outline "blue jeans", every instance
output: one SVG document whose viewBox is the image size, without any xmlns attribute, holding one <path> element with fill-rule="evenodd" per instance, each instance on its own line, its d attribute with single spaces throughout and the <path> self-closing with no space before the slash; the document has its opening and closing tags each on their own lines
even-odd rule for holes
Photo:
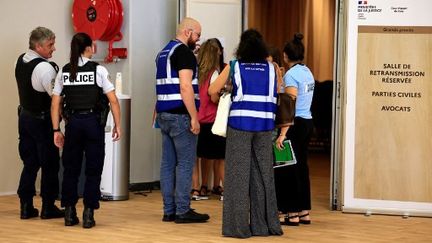
<svg viewBox="0 0 432 243">
<path fill-rule="evenodd" d="M 175 214 L 184 214 L 190 210 L 190 192 L 191 188 L 193 167 L 196 159 L 196 150 L 197 136 L 190 131 L 190 117 L 185 114 L 158 113 L 157 117 L 157 121 L 161 129 L 162 137 L 162 153 L 160 173 L 160 178 L 161 190 L 163 198 L 164 208 L 164 214 L 168 215 Z"/>
</svg>

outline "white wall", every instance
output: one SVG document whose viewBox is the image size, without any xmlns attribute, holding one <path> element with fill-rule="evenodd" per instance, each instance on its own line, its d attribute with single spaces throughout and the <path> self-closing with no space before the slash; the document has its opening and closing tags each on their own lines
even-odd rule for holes
<svg viewBox="0 0 432 243">
<path fill-rule="evenodd" d="M 159 131 L 151 128 L 151 117 L 154 105 L 154 84 L 155 66 L 154 61 L 156 54 L 170 38 L 174 36 L 176 24 L 177 0 L 123 0 L 124 16 L 122 31 L 124 38 L 121 42 L 115 44 L 115 47 L 127 47 L 129 56 L 124 60 L 114 64 L 104 64 L 110 72 L 113 81 L 116 72 L 123 72 L 123 91 L 132 96 L 131 143 L 131 183 L 151 182 L 159 179 L 160 138 Z M 0 139 L 0 194 L 15 194 L 17 188 L 22 166 L 18 153 L 18 138 L 17 115 L 16 109 L 19 102 L 14 74 L 14 68 L 17 57 L 28 49 L 28 39 L 30 31 L 38 26 L 48 27 L 56 33 L 56 51 L 53 56 L 53 60 L 61 67 L 68 61 L 70 41 L 74 33 L 71 18 L 71 10 L 73 1 L 31 0 L 10 1 L 0 0 L 0 28 L 4 30 L 0 43 L 3 55 L 0 61 L 0 72 L 2 76 L 2 85 L 0 91 L 0 109 L 2 113 L 0 117 L 0 125 L 2 132 Z M 98 58 L 104 58 L 106 54 L 106 43 L 98 43 L 98 53 L 93 57 Z"/>
<path fill-rule="evenodd" d="M 131 166 L 130 183 L 151 182 L 159 180 L 159 170 L 161 147 L 160 131 L 151 127 L 152 118 L 155 102 L 155 58 L 157 54 L 167 43 L 171 39 L 175 37 L 175 33 L 177 18 L 177 0 L 152 1 L 130 0 L 130 16 L 133 21 L 130 22 L 130 46 L 132 50 L 130 71 L 132 83 L 131 88 L 132 99 L 131 140 Z"/>
<path fill-rule="evenodd" d="M 200 0 L 183 0 L 185 6 L 183 8 L 185 9 L 184 13 L 186 16 L 194 18 L 199 21 L 202 27 L 201 36 L 201 43 L 210 38 L 218 38 L 221 42 L 224 48 L 224 52 L 225 62 L 228 62 L 234 58 L 234 53 L 238 45 L 242 31 L 242 0 L 208 0 L 204 1 Z"/>
<path fill-rule="evenodd" d="M 1 112 L 0 121 L 0 125 L 2 132 L 0 139 L 0 194 L 11 194 L 16 193 L 16 191 L 22 167 L 22 163 L 18 154 L 17 106 L 19 102 L 14 73 L 15 64 L 17 57 L 28 49 L 28 40 L 30 31 L 38 26 L 44 26 L 53 30 L 56 34 L 56 46 L 57 50 L 54 54 L 53 60 L 60 65 L 63 65 L 68 55 L 68 47 L 72 31 L 70 13 L 71 1 L 62 1 L 40 0 L 36 3 L 30 0 L 12 1 L 1 0 L 0 17 L 0 28 L 4 30 L 0 43 L 2 50 L 2 58 L 0 62 L 0 72 L 2 76 L 2 83 L 0 91 L 0 108 Z"/>
</svg>

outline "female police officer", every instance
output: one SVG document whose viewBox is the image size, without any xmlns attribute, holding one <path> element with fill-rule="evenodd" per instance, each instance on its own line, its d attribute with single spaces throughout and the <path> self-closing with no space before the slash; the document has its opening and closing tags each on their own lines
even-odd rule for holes
<svg viewBox="0 0 432 243">
<path fill-rule="evenodd" d="M 104 128 L 106 120 L 106 115 L 109 110 L 108 102 L 110 103 L 115 125 L 112 132 L 112 136 L 115 141 L 120 138 L 120 107 L 112 84 L 108 79 L 108 71 L 103 67 L 89 60 L 93 53 L 92 40 L 86 33 L 78 33 L 73 36 L 71 43 L 70 62 L 64 66 L 57 76 L 54 88 L 51 108 L 52 122 L 54 133 L 54 142 L 57 147 L 64 147 L 62 158 L 64 170 L 63 177 L 61 205 L 65 207 L 65 226 L 71 226 L 79 223 L 75 206 L 78 200 L 77 188 L 78 178 L 80 174 L 83 155 L 85 152 L 86 164 L 85 172 L 86 178 L 83 199 L 84 206 L 83 217 L 83 228 L 90 228 L 95 226 L 93 210 L 99 208 L 100 184 L 105 152 L 105 137 Z M 66 121 L 66 129 L 64 136 L 59 127 L 61 102 L 63 110 L 63 116 Z"/>
</svg>

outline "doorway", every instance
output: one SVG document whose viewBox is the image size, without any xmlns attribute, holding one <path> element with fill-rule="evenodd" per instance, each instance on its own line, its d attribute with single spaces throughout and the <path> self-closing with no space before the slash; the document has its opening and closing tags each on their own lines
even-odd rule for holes
<svg viewBox="0 0 432 243">
<path fill-rule="evenodd" d="M 212 37 L 217 37 L 224 41 L 226 61 L 230 59 L 238 43 L 238 39 L 243 29 L 254 28 L 261 32 L 269 46 L 282 51 L 285 43 L 293 38 L 295 33 L 300 32 L 304 34 L 305 54 L 305 62 L 314 75 L 316 83 L 312 108 L 312 115 L 314 119 L 314 133 L 310 143 L 309 162 L 311 173 L 311 184 L 312 196 L 319 200 L 324 208 L 339 209 L 339 173 L 337 160 L 333 144 L 335 127 L 335 98 L 334 91 L 336 86 L 335 81 L 335 62 L 336 56 L 335 52 L 337 17 L 336 11 L 338 0 L 324 0 L 320 1 L 306 0 L 274 0 L 270 1 L 262 0 L 214 0 L 210 1 L 192 0 L 179 0 L 179 20 L 186 16 L 190 16 L 199 20 L 205 30 L 201 39 Z"/>
<path fill-rule="evenodd" d="M 337 0 L 325 0 L 321 1 L 305 0 L 275 0 L 271 1 L 259 0 L 247 0 L 245 5 L 246 11 L 246 28 L 254 28 L 261 32 L 271 49 L 278 49 L 282 52 L 285 43 L 293 38 L 294 34 L 299 32 L 304 34 L 305 56 L 304 62 L 311 70 L 316 81 L 313 102 L 311 107 L 314 125 L 314 130 L 309 147 L 309 157 L 308 162 L 310 170 L 312 202 L 316 206 L 323 206 L 334 210 L 338 209 L 338 192 L 337 188 L 338 182 L 338 167 L 332 155 L 332 131 L 334 104 L 335 77 L 334 73 L 336 20 L 336 8 Z"/>
</svg>

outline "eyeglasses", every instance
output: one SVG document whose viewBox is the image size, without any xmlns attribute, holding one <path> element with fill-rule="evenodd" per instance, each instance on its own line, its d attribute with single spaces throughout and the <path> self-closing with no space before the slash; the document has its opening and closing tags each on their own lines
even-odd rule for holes
<svg viewBox="0 0 432 243">
<path fill-rule="evenodd" d="M 201 33 L 199 32 L 195 32 L 193 29 L 189 29 L 191 32 L 196 34 L 199 39 L 201 37 Z"/>
</svg>

